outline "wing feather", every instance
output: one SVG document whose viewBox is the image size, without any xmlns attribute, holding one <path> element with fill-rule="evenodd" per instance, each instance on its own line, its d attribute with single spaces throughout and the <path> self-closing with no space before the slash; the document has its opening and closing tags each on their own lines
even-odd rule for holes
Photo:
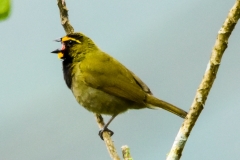
<svg viewBox="0 0 240 160">
<path fill-rule="evenodd" d="M 108 55 L 102 52 L 95 54 L 88 54 L 86 58 L 82 61 L 80 66 L 81 74 L 82 77 L 86 85 L 96 88 L 112 95 L 124 98 L 133 101 L 140 103 L 144 103 L 144 101 L 146 97 L 146 93 L 151 93 L 150 89 L 135 75 L 124 66 L 116 60 Z"/>
</svg>

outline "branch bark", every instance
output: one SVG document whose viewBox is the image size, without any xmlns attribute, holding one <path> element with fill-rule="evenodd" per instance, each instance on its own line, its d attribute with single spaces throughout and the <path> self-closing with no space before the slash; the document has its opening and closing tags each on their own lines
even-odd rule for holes
<svg viewBox="0 0 240 160">
<path fill-rule="evenodd" d="M 68 16 L 68 10 L 66 6 L 66 4 L 64 0 L 57 0 L 57 4 L 59 8 L 60 14 L 61 23 L 66 33 L 66 34 L 73 33 L 74 31 L 74 29 L 70 23 Z"/>
<path fill-rule="evenodd" d="M 112 140 L 111 139 L 110 134 L 109 136 L 108 132 L 103 132 L 103 135 L 104 141 L 106 145 L 106 146 L 111 158 L 114 160 L 120 160 L 120 159 L 117 153 L 116 149 Z M 96 120 L 100 129 L 103 128 L 104 124 L 105 126 L 102 116 L 99 114 L 95 114 Z"/>
<path fill-rule="evenodd" d="M 126 145 L 121 147 L 124 160 L 133 160 L 133 158 L 131 156 L 130 152 L 130 148 Z"/>
<path fill-rule="evenodd" d="M 167 157 L 167 160 L 178 160 L 181 158 L 182 152 L 189 136 L 191 131 L 197 120 L 200 114 L 203 109 L 208 95 L 216 77 L 217 72 L 219 68 L 223 54 L 228 45 L 228 40 L 237 22 L 240 17 L 240 0 L 237 0 L 236 2 L 230 11 L 223 25 L 219 31 L 218 34 L 217 39 L 213 48 L 212 51 L 209 63 L 208 63 L 206 71 L 197 91 L 189 112 L 182 125 L 176 137 L 170 152 Z"/>
<path fill-rule="evenodd" d="M 74 29 L 70 23 L 68 16 L 68 10 L 66 6 L 66 4 L 64 0 L 57 0 L 57 4 L 59 8 L 60 14 L 61 23 L 66 33 L 66 34 L 73 33 L 74 31 Z M 116 149 L 112 140 L 110 136 L 107 132 L 104 132 L 103 134 L 103 138 L 110 156 L 113 160 L 120 160 L 120 159 L 116 151 Z M 104 122 L 102 116 L 99 114 L 95 114 L 96 119 L 99 127 L 100 129 L 104 126 Z"/>
</svg>

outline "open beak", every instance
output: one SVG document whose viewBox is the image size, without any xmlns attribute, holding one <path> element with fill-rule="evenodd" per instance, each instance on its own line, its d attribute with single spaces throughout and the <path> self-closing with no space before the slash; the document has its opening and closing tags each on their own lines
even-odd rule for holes
<svg viewBox="0 0 240 160">
<path fill-rule="evenodd" d="M 57 49 L 51 52 L 52 53 L 54 53 L 58 54 L 58 58 L 61 59 L 63 59 L 64 55 L 63 53 L 65 49 L 65 45 L 62 43 L 62 45 L 61 49 Z M 59 42 L 63 42 L 62 41 L 62 38 L 60 38 L 53 41 Z"/>
</svg>

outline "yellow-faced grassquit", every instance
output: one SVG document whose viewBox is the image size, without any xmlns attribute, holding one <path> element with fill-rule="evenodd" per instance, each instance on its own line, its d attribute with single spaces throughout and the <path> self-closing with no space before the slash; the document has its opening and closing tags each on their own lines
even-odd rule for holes
<svg viewBox="0 0 240 160">
<path fill-rule="evenodd" d="M 57 53 L 59 58 L 62 59 L 63 71 L 65 81 L 68 87 L 72 92 L 78 103 L 88 110 L 95 113 L 110 115 L 112 116 L 108 123 L 99 131 L 99 135 L 102 139 L 102 133 L 107 130 L 113 136 L 113 132 L 107 128 L 111 121 L 119 114 L 125 112 L 129 109 L 157 108 L 161 108 L 179 116 L 185 118 L 187 112 L 175 106 L 153 96 L 150 90 L 144 82 L 132 72 L 115 59 L 97 47 L 93 41 L 82 33 L 71 33 L 55 41 L 63 43 L 61 49 L 54 50 L 52 53 Z"/>
</svg>

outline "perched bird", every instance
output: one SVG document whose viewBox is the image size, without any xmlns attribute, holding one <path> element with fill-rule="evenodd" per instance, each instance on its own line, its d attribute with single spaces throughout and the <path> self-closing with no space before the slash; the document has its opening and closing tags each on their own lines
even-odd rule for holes
<svg viewBox="0 0 240 160">
<path fill-rule="evenodd" d="M 132 72 L 114 58 L 99 49 L 92 40 L 83 34 L 78 32 L 69 34 L 55 41 L 63 43 L 61 49 L 54 50 L 50 53 L 57 53 L 59 58 L 62 60 L 64 78 L 67 86 L 72 92 L 78 103 L 88 110 L 95 113 L 101 114 L 112 115 L 111 119 L 106 124 L 99 132 L 99 136 L 103 139 L 102 135 L 104 131 L 108 131 L 113 136 L 113 132 L 107 128 L 110 123 L 117 115 L 131 109 L 156 108 L 161 108 L 179 116 L 183 118 L 187 115 L 187 112 L 153 96 L 150 90 L 145 83 Z"/>
</svg>

